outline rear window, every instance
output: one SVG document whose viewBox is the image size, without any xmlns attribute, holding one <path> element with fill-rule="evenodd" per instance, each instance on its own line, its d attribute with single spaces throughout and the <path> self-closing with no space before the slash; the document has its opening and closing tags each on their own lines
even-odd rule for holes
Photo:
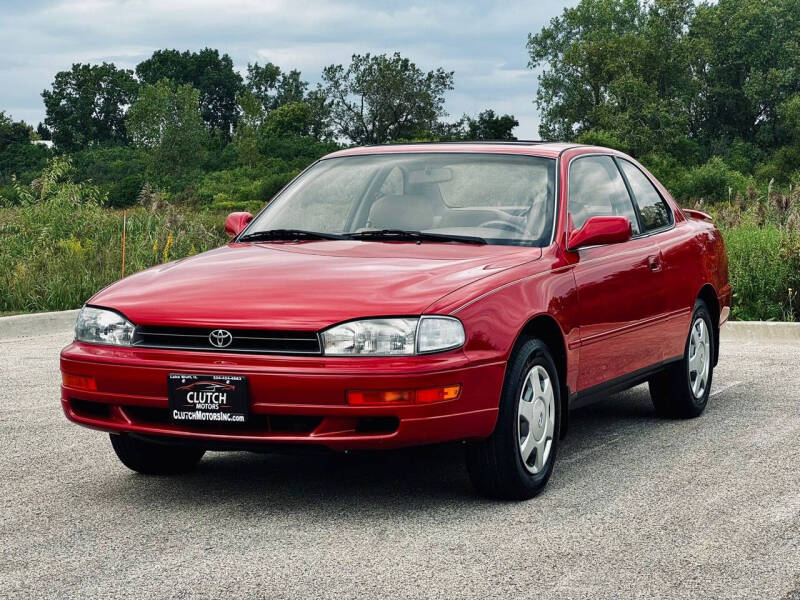
<svg viewBox="0 0 800 600">
<path fill-rule="evenodd" d="M 624 159 L 620 159 L 619 163 L 628 181 L 638 207 L 645 232 L 663 228 L 672 224 L 671 212 L 668 206 L 650 180 L 634 165 Z"/>
</svg>

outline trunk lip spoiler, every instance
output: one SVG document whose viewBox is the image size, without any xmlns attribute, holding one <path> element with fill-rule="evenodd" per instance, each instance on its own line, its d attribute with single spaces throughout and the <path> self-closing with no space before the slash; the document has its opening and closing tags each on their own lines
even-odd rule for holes
<svg viewBox="0 0 800 600">
<path fill-rule="evenodd" d="M 708 214 L 699 210 L 683 208 L 682 212 L 688 217 L 699 220 L 705 220 L 711 222 L 713 221 L 712 217 Z"/>
</svg>

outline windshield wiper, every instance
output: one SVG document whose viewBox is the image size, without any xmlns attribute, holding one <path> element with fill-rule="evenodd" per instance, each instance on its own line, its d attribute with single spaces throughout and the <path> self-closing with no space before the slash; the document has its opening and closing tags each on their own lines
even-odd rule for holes
<svg viewBox="0 0 800 600">
<path fill-rule="evenodd" d="M 392 229 L 384 229 L 380 230 L 370 230 L 346 234 L 347 238 L 363 240 L 405 240 L 420 241 L 443 242 L 453 242 L 473 244 L 487 244 L 486 240 L 480 237 L 434 233 L 410 230 Z"/>
<path fill-rule="evenodd" d="M 283 240 L 298 240 L 302 239 L 329 240 L 336 240 L 347 239 L 343 236 L 338 234 L 310 231 L 295 229 L 273 229 L 248 233 L 238 238 L 237 242 L 258 241 Z"/>
</svg>

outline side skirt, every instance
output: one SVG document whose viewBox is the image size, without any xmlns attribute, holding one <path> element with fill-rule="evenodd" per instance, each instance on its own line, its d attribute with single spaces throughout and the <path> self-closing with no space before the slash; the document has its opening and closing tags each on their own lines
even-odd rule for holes
<svg viewBox="0 0 800 600">
<path fill-rule="evenodd" d="M 569 406 L 570 410 L 583 407 L 605 399 L 608 395 L 625 390 L 645 382 L 653 375 L 682 360 L 684 356 L 680 355 L 650 366 L 580 391 L 569 395 Z"/>
</svg>

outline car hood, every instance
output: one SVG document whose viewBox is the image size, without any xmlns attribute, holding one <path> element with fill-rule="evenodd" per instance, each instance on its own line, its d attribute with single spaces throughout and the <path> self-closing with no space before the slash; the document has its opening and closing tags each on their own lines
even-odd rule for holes
<svg viewBox="0 0 800 600">
<path fill-rule="evenodd" d="M 215 327 L 316 330 L 341 321 L 360 317 L 421 314 L 431 303 L 458 288 L 501 271 L 541 257 L 541 249 L 509 246 L 426 243 L 337 241 L 232 244 L 195 256 L 151 268 L 117 282 L 95 295 L 88 304 L 116 309 L 136 324 Z"/>
</svg>

